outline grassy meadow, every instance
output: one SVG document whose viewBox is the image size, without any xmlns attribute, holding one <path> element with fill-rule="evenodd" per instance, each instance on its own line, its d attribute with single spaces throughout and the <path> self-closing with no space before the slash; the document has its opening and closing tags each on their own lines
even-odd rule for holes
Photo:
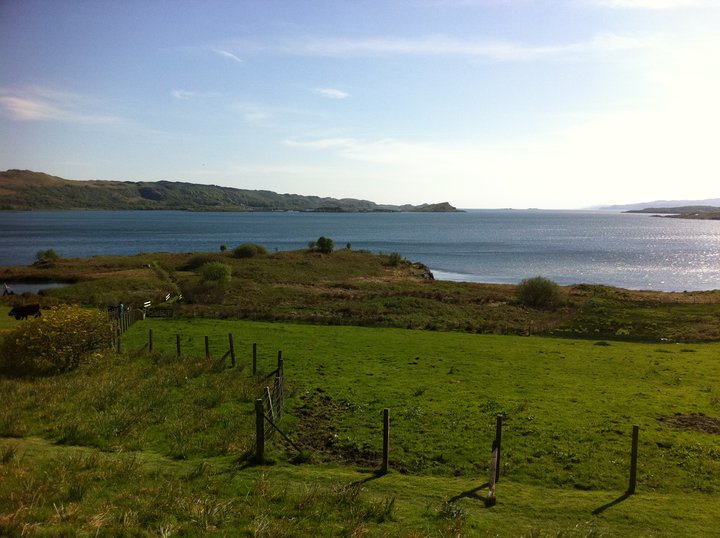
<svg viewBox="0 0 720 538">
<path fill-rule="evenodd" d="M 171 294 L 173 318 L 148 318 L 133 325 L 122 337 L 121 353 L 110 349 L 73 371 L 48 377 L 0 379 L 0 536 L 317 536 L 482 537 L 717 536 L 720 525 L 720 372 L 720 292 L 664 294 L 585 285 L 563 288 L 564 304 L 551 310 L 527 308 L 515 300 L 515 287 L 431 281 L 422 266 L 388 256 L 344 250 L 328 255 L 307 251 L 237 259 L 226 253 L 150 254 L 57 261 L 41 266 L 0 268 L 2 281 L 60 281 L 72 284 L 37 295 L 0 300 L 0 340 L 24 323 L 6 315 L 15 302 L 70 303 L 101 309 L 122 302 L 130 307 Z M 255 404 L 276 365 L 278 351 L 283 351 L 287 399 L 281 427 L 300 451 L 276 435 L 267 445 L 265 466 L 253 463 Z M 497 415 L 503 416 L 503 449 L 496 505 L 486 504 L 490 455 Z M 208 261 L 227 264 L 231 278 L 221 289 L 203 288 L 199 268 Z M 632 425 L 640 426 L 637 493 L 627 496 Z M 390 473 L 378 475 L 382 451 L 382 413 L 390 409 Z M 233 369 L 224 357 L 230 333 L 238 361 Z M 252 344 L 258 345 L 258 374 L 252 375 Z M 211 358 L 205 358 L 205 336 L 210 342 Z M 153 353 L 148 352 L 149 331 L 153 332 Z"/>
<path fill-rule="evenodd" d="M 40 535 L 66 528 L 92 534 L 98 529 L 109 535 L 194 535 L 301 536 L 307 533 L 330 536 L 609 536 L 703 534 L 720 521 L 715 507 L 720 491 L 720 437 L 696 417 L 720 414 L 718 344 L 650 344 L 237 321 L 149 319 L 134 325 L 122 340 L 125 353 L 61 376 L 32 380 L 1 379 L 0 391 L 15 403 L 0 412 L 1 504 L 5 531 L 19 535 L 24 527 Z M 251 344 L 257 343 L 260 374 L 274 369 L 278 349 L 283 351 L 288 394 L 283 430 L 304 449 L 300 455 L 277 435 L 267 447 L 271 465 L 253 466 L 247 458 L 255 433 L 252 403 L 263 387 L 262 375 L 251 375 Z M 504 416 L 502 472 L 496 507 L 484 507 L 491 445 L 498 413 Z M 627 485 L 632 424 L 640 425 L 639 493 L 623 500 Z M 391 474 L 378 478 L 382 432 L 382 408 L 391 408 Z M 214 358 L 226 351 L 228 332 L 234 335 L 238 365 L 204 357 L 204 335 L 209 337 Z M 145 350 L 149 329 L 153 330 L 154 354 Z M 18 496 L 18 488 L 37 489 L 43 494 Z M 176 358 L 176 334 L 180 334 L 184 357 Z"/>
</svg>

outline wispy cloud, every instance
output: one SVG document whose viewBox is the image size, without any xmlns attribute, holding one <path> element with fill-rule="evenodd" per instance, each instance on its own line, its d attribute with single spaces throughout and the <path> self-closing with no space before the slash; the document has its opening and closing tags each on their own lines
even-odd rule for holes
<svg viewBox="0 0 720 538">
<path fill-rule="evenodd" d="M 196 92 L 179 89 L 175 89 L 171 91 L 171 95 L 177 99 L 182 100 L 190 100 L 197 96 Z"/>
<path fill-rule="evenodd" d="M 461 39 L 446 35 L 432 35 L 416 37 L 381 36 L 355 38 L 341 37 L 314 37 L 262 43 L 237 42 L 236 48 L 242 48 L 253 54 L 271 54 L 330 57 L 399 56 L 464 56 L 481 58 L 494 61 L 524 61 L 570 57 L 643 48 L 648 47 L 648 42 L 639 38 L 603 32 L 584 41 L 564 43 L 534 44 L 505 40 L 475 39 Z"/>
<path fill-rule="evenodd" d="M 334 88 L 316 88 L 314 91 L 319 94 L 333 99 L 342 99 L 349 98 L 350 94 L 342 90 Z"/>
<path fill-rule="evenodd" d="M 233 109 L 241 115 L 248 124 L 266 126 L 273 116 L 266 107 L 253 103 L 237 103 L 233 105 Z"/>
<path fill-rule="evenodd" d="M 38 87 L 32 87 L 21 90 L 16 90 L 0 88 L 0 105 L 7 115 L 18 121 L 56 121 L 73 123 L 104 124 L 120 122 L 124 120 L 116 115 L 107 114 L 97 110 L 98 104 L 94 98 L 77 94 L 56 91 Z"/>
<path fill-rule="evenodd" d="M 215 48 L 216 49 L 212 49 L 213 52 L 225 58 L 231 59 L 232 60 L 238 63 L 244 63 L 242 59 L 233 53 L 227 50 Z"/>
</svg>

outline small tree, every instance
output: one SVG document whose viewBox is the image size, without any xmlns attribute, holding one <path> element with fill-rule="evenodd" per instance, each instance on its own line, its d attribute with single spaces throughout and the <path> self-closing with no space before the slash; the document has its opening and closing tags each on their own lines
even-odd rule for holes
<svg viewBox="0 0 720 538">
<path fill-rule="evenodd" d="M 550 309 L 558 306 L 563 303 L 563 298 L 561 289 L 559 285 L 553 281 L 543 277 L 539 276 L 523 280 L 518 286 L 517 291 L 517 299 L 519 303 L 534 308 L 539 308 Z"/>
<path fill-rule="evenodd" d="M 328 254 L 332 253 L 334 247 L 334 243 L 332 239 L 322 236 L 316 241 L 316 247 L 321 253 Z"/>
</svg>

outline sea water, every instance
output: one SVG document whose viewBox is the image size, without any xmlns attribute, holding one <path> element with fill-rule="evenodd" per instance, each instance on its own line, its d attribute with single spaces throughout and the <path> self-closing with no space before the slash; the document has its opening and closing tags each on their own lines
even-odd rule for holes
<svg viewBox="0 0 720 538">
<path fill-rule="evenodd" d="M 244 242 L 262 243 L 270 252 L 305 248 L 322 235 L 334 239 L 335 247 L 386 253 L 397 252 L 410 260 L 426 264 L 438 279 L 512 284 L 529 277 L 542 275 L 561 284 L 591 283 L 612 285 L 626 288 L 671 291 L 720 289 L 720 222 L 661 218 L 648 215 L 598 211 L 470 210 L 458 213 L 315 213 L 291 212 L 229 213 L 166 211 L 60 211 L 0 212 L 0 266 L 31 264 L 39 250 L 53 249 L 61 257 L 85 257 L 110 254 L 128 255 L 156 251 L 177 252 L 218 251 L 221 244 L 231 249 Z"/>
</svg>

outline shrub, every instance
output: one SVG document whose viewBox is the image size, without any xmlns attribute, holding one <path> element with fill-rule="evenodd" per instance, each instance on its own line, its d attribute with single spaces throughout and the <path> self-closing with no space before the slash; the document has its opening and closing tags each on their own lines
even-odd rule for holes
<svg viewBox="0 0 720 538">
<path fill-rule="evenodd" d="M 397 252 L 392 252 L 389 256 L 387 261 L 387 265 L 391 267 L 396 267 L 400 265 L 400 263 L 404 261 L 404 259 L 402 255 Z"/>
<path fill-rule="evenodd" d="M 182 268 L 184 270 L 193 271 L 208 263 L 213 262 L 216 258 L 212 255 L 208 253 L 200 253 L 192 256 Z"/>
<path fill-rule="evenodd" d="M 0 372 L 9 375 L 19 376 L 34 375 L 50 375 L 76 369 L 92 352 L 109 346 L 111 338 L 111 327 L 104 312 L 80 308 L 75 306 L 64 305 L 45 312 L 41 318 L 29 320 L 14 330 L 6 334 L 0 346 Z"/>
<path fill-rule="evenodd" d="M 41 250 L 36 253 L 36 261 L 34 265 L 45 266 L 50 266 L 59 259 L 59 255 L 52 249 L 46 250 Z"/>
<path fill-rule="evenodd" d="M 232 274 L 232 269 L 229 265 L 219 262 L 209 262 L 200 267 L 199 272 L 204 282 L 208 282 L 220 284 L 226 284 L 230 282 Z"/>
<path fill-rule="evenodd" d="M 560 286 L 553 281 L 539 276 L 523 280 L 518 286 L 517 291 L 517 299 L 519 303 L 534 308 L 552 308 L 561 305 L 563 301 L 562 292 Z"/>
<path fill-rule="evenodd" d="M 267 254 L 267 250 L 262 245 L 251 243 L 245 243 L 235 248 L 233 252 L 233 256 L 237 258 L 250 258 L 255 256 Z"/>
<path fill-rule="evenodd" d="M 332 239 L 322 236 L 315 242 L 316 247 L 321 253 L 328 254 L 332 253 L 334 247 L 334 243 Z"/>
</svg>

